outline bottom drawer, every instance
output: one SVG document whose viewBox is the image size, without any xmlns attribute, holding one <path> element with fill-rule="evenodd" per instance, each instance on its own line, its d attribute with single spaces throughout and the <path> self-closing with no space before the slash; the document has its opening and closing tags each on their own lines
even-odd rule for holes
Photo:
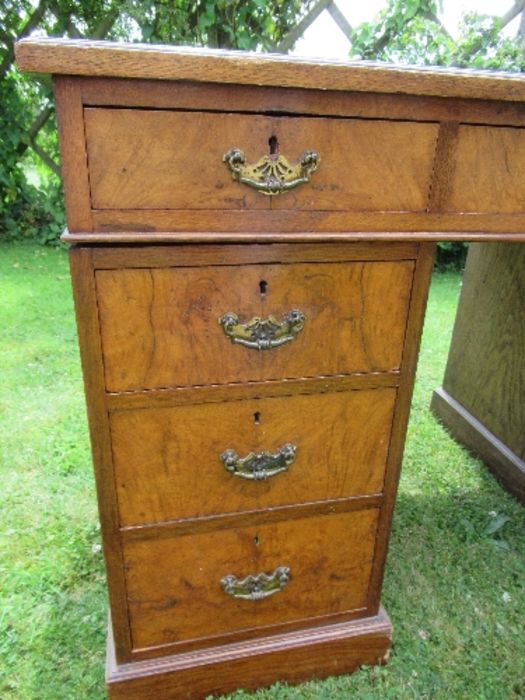
<svg viewBox="0 0 525 700">
<path fill-rule="evenodd" d="M 281 522 L 181 536 L 166 535 L 155 539 L 128 542 L 124 547 L 132 641 L 135 650 L 213 636 L 366 608 L 379 509 L 368 509 L 338 514 L 317 516 Z M 229 580 L 230 588 L 239 593 L 257 596 L 275 587 L 270 596 L 251 599 L 234 597 L 223 590 L 222 580 L 228 576 L 236 577 Z M 272 574 L 280 567 L 281 576 L 274 579 L 242 582 L 249 575 Z M 288 577 L 283 569 L 289 569 Z"/>
</svg>

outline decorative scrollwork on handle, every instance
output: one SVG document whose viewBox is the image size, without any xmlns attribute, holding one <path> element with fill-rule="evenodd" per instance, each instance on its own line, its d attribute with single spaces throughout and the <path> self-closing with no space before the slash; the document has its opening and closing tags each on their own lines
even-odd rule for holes
<svg viewBox="0 0 525 700">
<path fill-rule="evenodd" d="M 260 481 L 265 480 L 282 472 L 287 471 L 290 465 L 294 462 L 297 450 L 296 446 L 290 443 L 287 443 L 273 453 L 268 451 L 256 452 L 251 452 L 242 459 L 234 449 L 227 449 L 220 455 L 220 459 L 223 463 L 226 470 L 234 475 L 244 479 Z"/>
<path fill-rule="evenodd" d="M 235 575 L 227 575 L 221 579 L 221 586 L 223 591 L 234 598 L 256 601 L 266 598 L 282 590 L 288 583 L 290 579 L 290 568 L 283 566 L 278 566 L 272 574 L 261 573 L 254 575 L 249 575 L 240 581 Z"/>
<path fill-rule="evenodd" d="M 303 329 L 306 318 L 305 314 L 296 309 L 289 312 L 280 323 L 272 314 L 265 319 L 255 317 L 247 323 L 241 323 L 237 315 L 232 312 L 225 313 L 219 320 L 225 333 L 233 343 L 260 350 L 275 348 L 293 340 L 298 333 Z"/>
<path fill-rule="evenodd" d="M 311 173 L 317 170 L 320 162 L 319 155 L 313 151 L 306 151 L 301 157 L 298 163 L 293 166 L 283 155 L 266 155 L 262 157 L 254 164 L 247 164 L 244 152 L 238 148 L 232 148 L 224 154 L 223 159 L 230 171 L 234 180 L 258 190 L 265 195 L 274 196 L 285 192 L 309 181 Z"/>
</svg>

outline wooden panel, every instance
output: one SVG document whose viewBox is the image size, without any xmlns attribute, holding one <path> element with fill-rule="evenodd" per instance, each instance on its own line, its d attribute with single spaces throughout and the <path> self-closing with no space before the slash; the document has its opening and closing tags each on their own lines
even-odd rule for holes
<svg viewBox="0 0 525 700">
<path fill-rule="evenodd" d="M 400 365 L 414 264 L 410 261 L 388 262 L 342 263 L 156 269 L 100 270 L 96 273 L 107 389 L 113 391 L 301 377 L 392 370 Z M 290 343 L 264 352 L 230 343 L 218 321 L 226 312 L 235 312 L 244 323 L 257 316 L 266 317 L 273 314 L 279 321 L 295 308 L 307 315 L 304 328 Z M 266 282 L 266 294 L 260 294 L 260 281 Z"/>
<path fill-rule="evenodd" d="M 494 475 L 503 486 L 521 502 L 525 505 L 525 461 L 516 454 L 502 441 L 449 394 L 442 387 L 433 392 L 431 404 L 431 409 L 436 416 L 446 427 L 452 436 L 485 462 Z"/>
<path fill-rule="evenodd" d="M 277 522 L 297 520 L 324 515 L 330 515 L 382 506 L 385 499 L 383 494 L 375 494 L 348 497 L 340 499 L 320 501 L 298 504 L 277 506 L 263 510 L 226 513 L 205 517 L 166 521 L 156 523 L 130 526 L 121 528 L 120 533 L 123 541 L 142 541 L 146 539 L 155 540 L 181 535 L 198 534 L 215 531 L 250 526 L 256 521 L 258 525 Z"/>
<path fill-rule="evenodd" d="M 90 193 L 83 116 L 83 109 L 79 82 L 68 76 L 57 76 L 53 82 L 58 124 L 62 174 L 68 227 L 70 231 L 89 232 L 93 229 L 92 211 L 90 205 Z"/>
<path fill-rule="evenodd" d="M 215 636 L 238 630 L 264 627 L 312 617 L 337 614 L 365 606 L 372 559 L 378 510 L 371 509 L 329 516 L 321 516 L 298 521 L 284 522 L 168 539 L 128 543 L 125 548 L 130 616 L 134 649 Z M 232 574 L 240 578 L 250 574 L 269 573 L 279 566 L 288 566 L 291 572 L 291 580 L 285 588 L 269 598 L 255 601 L 234 599 L 222 591 L 220 584 L 222 577 Z"/>
<path fill-rule="evenodd" d="M 403 358 L 402 373 L 394 415 L 384 486 L 385 499 L 381 508 L 370 591 L 370 606 L 372 610 L 379 610 L 381 589 L 396 496 L 400 473 L 407 427 L 410 411 L 418 355 L 428 293 L 435 254 L 435 246 L 431 244 L 421 246 L 420 252 L 415 271 Z"/>
<path fill-rule="evenodd" d="M 322 243 L 296 244 L 281 243 L 265 244 L 259 241 L 258 245 L 221 245 L 215 244 L 163 246 L 101 246 L 93 248 L 93 260 L 97 269 L 201 266 L 212 265 L 229 265 L 263 263 L 324 262 L 405 260 L 417 258 L 419 244 L 410 242 L 402 243 L 335 243 L 328 245 Z"/>
<path fill-rule="evenodd" d="M 175 210 L 93 210 L 94 234 L 66 235 L 63 240 L 67 242 L 122 243 L 183 243 L 220 241 L 239 242 L 294 242 L 410 241 L 417 242 L 446 240 L 484 241 L 493 240 L 525 242 L 525 214 L 448 213 L 348 212 L 274 210 L 243 211 Z"/>
<path fill-rule="evenodd" d="M 92 204 L 94 209 L 251 209 L 364 210 L 416 211 L 425 209 L 437 133 L 437 125 L 374 120 L 325 119 L 143 110 L 87 108 L 85 112 L 87 148 L 89 157 Z M 277 137 L 280 151 L 292 163 L 298 161 L 305 150 L 316 150 L 322 162 L 310 182 L 276 198 L 267 197 L 251 188 L 233 181 L 230 172 L 222 160 L 224 154 L 233 147 L 242 148 L 249 163 L 254 163 L 269 152 L 269 138 Z"/>
<path fill-rule="evenodd" d="M 121 524 L 126 525 L 272 507 L 381 492 L 395 396 L 395 389 L 377 390 L 255 400 L 151 410 L 115 412 L 111 415 L 112 442 Z M 297 447 L 296 459 L 287 471 L 263 481 L 250 481 L 228 473 L 219 458 L 225 449 L 234 449 L 241 456 L 265 450 L 274 452 L 289 442 Z"/>
<path fill-rule="evenodd" d="M 525 210 L 525 129 L 515 128 L 474 126 L 461 125 L 458 134 L 455 161 L 455 170 L 451 180 L 451 190 L 448 200 L 445 204 L 445 211 L 514 214 L 523 214 Z"/>
<path fill-rule="evenodd" d="M 400 380 L 399 371 L 388 372 L 330 376 L 256 382 L 190 387 L 180 387 L 169 389 L 147 390 L 119 393 L 108 393 L 105 398 L 109 410 L 122 410 L 152 408 L 164 408 L 181 405 L 209 403 L 247 399 L 299 395 L 307 395 L 338 391 L 373 389 L 384 387 L 396 387 Z"/>
<path fill-rule="evenodd" d="M 440 124 L 432 177 L 428 203 L 428 212 L 439 212 L 447 201 L 450 195 L 451 181 L 451 177 L 454 170 L 454 158 L 459 128 L 459 122 L 444 122 Z"/>
<path fill-rule="evenodd" d="M 73 248 L 70 252 L 70 264 L 83 375 L 89 423 L 93 463 L 96 483 L 101 529 L 108 581 L 108 590 L 114 629 L 116 653 L 119 663 L 129 660 L 131 643 L 126 599 L 123 558 L 119 533 L 119 519 L 112 463 L 111 440 L 108 416 L 104 393 L 104 375 L 101 350 L 99 322 L 97 312 L 94 273 L 90 248 Z"/>
<path fill-rule="evenodd" d="M 151 109 L 167 109 L 234 112 L 273 113 L 294 115 L 333 116 L 425 121 L 448 121 L 453 120 L 465 123 L 497 124 L 511 126 L 525 126 L 525 110 L 523 104 L 516 102 L 497 103 L 489 100 L 459 99 L 451 100 L 447 98 L 396 94 L 344 92 L 327 89 L 319 90 L 310 90 L 274 87 L 227 85 L 191 82 L 174 82 L 161 80 L 78 78 L 81 89 L 83 103 L 87 106 L 130 107 L 145 107 Z"/>
<path fill-rule="evenodd" d="M 444 381 L 443 388 L 521 459 L 525 459 L 525 247 L 500 244 L 491 246 L 474 245 L 470 248 Z"/>
</svg>

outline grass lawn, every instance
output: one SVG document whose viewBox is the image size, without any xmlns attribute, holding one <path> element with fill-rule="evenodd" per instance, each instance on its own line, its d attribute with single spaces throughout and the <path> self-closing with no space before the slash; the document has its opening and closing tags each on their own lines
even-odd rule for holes
<svg viewBox="0 0 525 700">
<path fill-rule="evenodd" d="M 105 697 L 103 677 L 106 615 L 105 585 L 66 253 L 33 245 L 0 245 L 0 411 L 1 527 L 0 538 L 0 699 L 5 700 L 100 700 Z M 503 491 L 480 463 L 453 442 L 432 417 L 428 408 L 432 390 L 441 384 L 460 285 L 460 275 L 450 273 L 434 275 L 385 581 L 383 600 L 394 624 L 395 640 L 390 662 L 385 668 L 364 669 L 352 675 L 291 687 L 277 685 L 252 695 L 238 691 L 231 700 L 338 699 L 426 699 L 506 700 L 525 697 L 525 510 Z"/>
</svg>

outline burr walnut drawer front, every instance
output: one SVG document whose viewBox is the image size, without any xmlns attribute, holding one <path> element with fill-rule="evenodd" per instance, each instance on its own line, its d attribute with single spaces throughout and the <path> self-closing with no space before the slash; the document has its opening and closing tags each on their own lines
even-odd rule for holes
<svg viewBox="0 0 525 700">
<path fill-rule="evenodd" d="M 120 519 L 123 526 L 249 510 L 379 493 L 382 489 L 396 390 L 392 388 L 338 392 L 315 395 L 302 395 L 174 407 L 112 412 L 110 420 Z"/>
<path fill-rule="evenodd" d="M 189 386 L 358 373 L 397 371 L 400 367 L 414 267 L 413 261 L 389 262 L 312 263 L 104 270 L 95 273 L 107 389 L 112 392 L 180 386 Z"/>
<path fill-rule="evenodd" d="M 132 541 L 124 545 L 124 555 L 132 642 L 135 650 L 222 635 L 234 632 L 366 609 L 378 516 L 378 509 L 357 511 L 242 527 L 199 534 L 172 536 L 169 532 L 158 538 Z"/>
<path fill-rule="evenodd" d="M 86 108 L 84 113 L 92 208 L 96 210 L 211 210 L 276 209 L 372 211 L 425 211 L 438 129 L 437 124 L 375 119 L 293 117 L 138 109 Z M 281 198 L 263 196 L 279 189 L 279 181 L 292 188 Z"/>
</svg>

